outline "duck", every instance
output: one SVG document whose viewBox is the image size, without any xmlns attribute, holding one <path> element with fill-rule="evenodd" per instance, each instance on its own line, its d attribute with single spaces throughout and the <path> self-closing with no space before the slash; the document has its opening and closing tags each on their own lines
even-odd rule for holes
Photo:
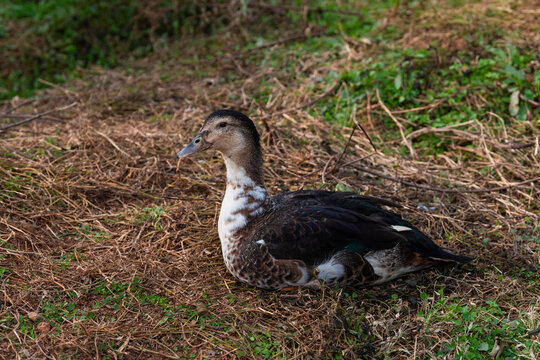
<svg viewBox="0 0 540 360">
<path fill-rule="evenodd" d="M 223 156 L 227 173 L 226 188 L 218 218 L 218 231 L 224 261 L 227 269 L 235 278 L 254 287 L 270 290 L 294 287 L 321 288 L 325 287 L 352 288 L 380 284 L 414 271 L 422 270 L 437 264 L 470 262 L 474 258 L 455 254 L 437 245 L 429 237 L 399 215 L 384 208 L 404 208 L 390 201 L 353 192 L 336 192 L 321 190 L 300 190 L 270 196 L 264 184 L 263 158 L 259 134 L 252 120 L 245 114 L 232 110 L 218 110 L 210 114 L 205 120 L 200 130 L 190 143 L 177 153 L 178 158 L 183 158 L 205 150 L 218 150 Z"/>
</svg>

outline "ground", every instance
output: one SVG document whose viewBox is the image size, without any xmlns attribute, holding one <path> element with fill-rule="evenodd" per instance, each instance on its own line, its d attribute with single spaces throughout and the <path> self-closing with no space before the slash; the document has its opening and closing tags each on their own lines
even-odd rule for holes
<svg viewBox="0 0 540 360">
<path fill-rule="evenodd" d="M 0 295 L 0 356 L 7 358 L 126 358 L 451 359 L 537 359 L 540 352 L 540 163 L 540 87 L 539 28 L 540 4 L 534 1 L 426 2 L 317 2 L 321 9 L 308 11 L 306 7 L 246 2 L 204 7 L 202 15 L 222 24 L 216 29 L 184 36 L 144 57 L 112 69 L 83 67 L 30 98 L 14 98 L 0 102 Z M 207 114 L 218 108 L 234 108 L 251 116 L 262 135 L 268 189 L 273 194 L 290 190 L 320 188 L 379 196 L 408 206 L 401 213 L 445 247 L 477 259 L 468 265 L 442 267 L 408 275 L 387 284 L 361 289 L 295 289 L 267 292 L 239 283 L 226 271 L 217 234 L 217 218 L 225 183 L 225 168 L 219 154 L 210 152 L 178 162 L 174 154 L 192 139 Z"/>
</svg>

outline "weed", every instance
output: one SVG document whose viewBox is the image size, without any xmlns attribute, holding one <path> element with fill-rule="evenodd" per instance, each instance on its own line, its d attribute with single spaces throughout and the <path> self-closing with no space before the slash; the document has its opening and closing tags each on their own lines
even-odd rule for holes
<svg viewBox="0 0 540 360">
<path fill-rule="evenodd" d="M 16 330 L 20 333 L 25 337 L 29 337 L 31 339 L 35 339 L 36 335 L 32 321 L 26 316 L 20 315 L 18 319 L 18 326 Z M 9 323 L 13 321 L 9 318 L 5 318 L 6 322 Z"/>
<path fill-rule="evenodd" d="M 161 229 L 160 222 L 162 218 L 166 211 L 164 210 L 162 206 L 155 206 L 151 207 L 140 208 L 136 207 L 132 209 L 127 210 L 125 215 L 122 215 L 120 218 L 135 224 L 141 224 L 148 223 L 152 225 L 156 231 Z"/>
<path fill-rule="evenodd" d="M 3 268 L 0 268 L 0 279 L 3 280 L 12 272 L 9 269 L 5 268 L 1 267 Z"/>
<path fill-rule="evenodd" d="M 106 231 L 102 229 L 94 229 L 91 225 L 87 224 L 83 224 L 80 226 L 80 230 L 76 233 L 78 234 L 77 239 L 87 238 L 93 241 L 100 241 L 104 239 L 107 239 L 111 237 L 109 233 Z"/>
<path fill-rule="evenodd" d="M 274 341 L 271 334 L 267 332 L 262 332 L 260 333 L 254 333 L 248 334 L 247 338 L 249 341 L 254 355 L 258 356 L 265 359 L 276 358 L 282 359 L 287 357 L 284 357 L 280 350 L 280 344 Z"/>
</svg>

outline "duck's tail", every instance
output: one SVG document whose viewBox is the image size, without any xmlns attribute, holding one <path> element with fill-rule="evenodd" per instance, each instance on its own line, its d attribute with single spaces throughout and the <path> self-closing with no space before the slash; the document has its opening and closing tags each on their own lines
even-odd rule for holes
<svg viewBox="0 0 540 360">
<path fill-rule="evenodd" d="M 460 255 L 455 254 L 440 247 L 436 247 L 438 248 L 432 250 L 426 257 L 432 260 L 440 262 L 451 262 L 466 263 L 470 262 L 476 258 Z"/>
<path fill-rule="evenodd" d="M 394 230 L 398 231 L 406 240 L 408 248 L 414 252 L 420 255 L 420 257 L 436 262 L 448 262 L 467 263 L 475 259 L 474 258 L 455 254 L 441 247 L 435 243 L 425 234 L 409 223 L 407 223 L 402 227 L 411 230 L 409 231 L 400 231 L 401 226 L 393 226 Z"/>
</svg>

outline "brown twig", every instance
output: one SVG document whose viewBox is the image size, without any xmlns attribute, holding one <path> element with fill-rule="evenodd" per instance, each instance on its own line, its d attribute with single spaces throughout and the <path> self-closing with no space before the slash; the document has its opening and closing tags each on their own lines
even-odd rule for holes
<svg viewBox="0 0 540 360">
<path fill-rule="evenodd" d="M 340 154 L 336 162 L 329 173 L 332 173 L 340 163 L 349 146 L 353 136 L 356 129 L 356 127 L 353 127 L 350 135 L 347 141 L 343 150 Z"/>
<path fill-rule="evenodd" d="M 76 97 L 79 102 L 82 102 L 78 94 L 75 92 L 71 90 L 65 88 L 59 85 L 53 83 L 44 79 L 38 78 L 38 82 L 39 82 L 52 87 L 56 89 L 61 90 L 65 95 L 69 97 L 70 93 L 71 94 Z"/>
<path fill-rule="evenodd" d="M 231 55 L 232 56 L 229 56 L 230 59 L 240 72 L 245 75 L 250 77 L 254 75 L 252 74 L 243 68 L 240 63 L 236 60 L 236 57 Z"/>
<path fill-rule="evenodd" d="M 1 114 L 0 113 L 0 117 L 4 117 L 11 113 L 17 109 L 26 105 L 28 105 L 38 100 L 39 99 L 31 99 L 26 101 L 25 101 L 17 105 L 12 107 L 12 108 Z"/>
<path fill-rule="evenodd" d="M 431 111 L 437 107 L 441 104 L 445 102 L 448 98 L 443 98 L 431 104 L 424 106 L 409 109 L 399 110 L 395 110 L 391 112 L 394 114 L 401 114 L 419 111 L 426 110 L 430 109 L 429 110 Z"/>
<path fill-rule="evenodd" d="M 375 152 L 377 152 L 377 148 L 376 147 L 367 133 L 364 129 L 358 122 L 356 118 L 356 103 L 353 108 L 352 117 L 354 124 L 350 135 L 343 150 L 329 173 L 330 174 L 334 172 L 337 166 L 339 166 L 344 155 L 346 153 L 351 141 L 357 127 L 361 129 L 368 140 L 372 146 Z M 329 163 L 327 163 L 323 172 L 323 184 L 324 182 L 324 173 L 328 164 Z"/>
<path fill-rule="evenodd" d="M 274 5 L 262 3 L 248 3 L 246 7 L 254 8 L 258 8 L 270 10 L 275 12 L 290 11 L 313 12 L 324 13 L 322 12 L 334 13 L 342 15 L 361 17 L 364 15 L 357 12 L 341 10 L 318 8 L 301 7 L 288 5 Z M 228 4 L 213 3 L 209 6 L 218 7 L 227 7 L 230 5 Z"/>
<path fill-rule="evenodd" d="M 338 81 L 332 85 L 327 91 L 320 96 L 315 99 L 304 104 L 299 105 L 291 108 L 286 109 L 260 117 L 261 120 L 264 119 L 273 117 L 281 115 L 290 112 L 302 109 L 313 105 L 322 100 L 330 95 L 337 89 L 341 82 L 339 81 Z"/>
<path fill-rule="evenodd" d="M 267 48 L 273 47 L 273 46 L 285 44 L 293 41 L 306 39 L 310 37 L 317 37 L 322 36 L 326 34 L 331 35 L 332 34 L 327 34 L 326 31 L 317 31 L 308 35 L 304 33 L 295 35 L 282 39 L 266 44 L 261 45 L 247 50 L 246 52 L 247 54 Z"/>
<path fill-rule="evenodd" d="M 520 99 L 530 104 L 535 107 L 539 107 L 540 106 L 540 102 L 535 101 L 527 98 L 520 94 Z"/>
<path fill-rule="evenodd" d="M 417 184 L 404 180 L 392 177 L 381 173 L 358 165 L 354 165 L 353 167 L 358 170 L 395 182 L 408 186 L 414 187 L 420 189 L 446 193 L 481 193 L 498 191 L 507 189 L 526 184 L 535 182 L 540 180 L 540 176 L 535 178 L 503 186 L 487 189 L 447 189 Z"/>
<path fill-rule="evenodd" d="M 156 197 L 164 199 L 178 200 L 183 201 L 202 201 L 213 202 L 217 202 L 221 201 L 221 199 L 211 198 L 203 198 L 183 197 L 179 197 L 164 195 L 156 195 Z"/>
<path fill-rule="evenodd" d="M 490 144 L 501 148 L 512 149 L 518 149 L 530 147 L 535 146 L 536 142 L 530 142 L 522 144 L 505 144 L 492 140 L 483 138 L 476 134 L 453 128 L 453 127 L 457 126 L 464 125 L 466 124 L 457 124 L 457 125 L 438 128 L 424 128 L 411 132 L 405 137 L 410 140 L 426 134 L 433 133 L 442 133 L 449 132 L 459 136 L 459 137 L 476 140 L 482 140 Z"/>
<path fill-rule="evenodd" d="M 370 125 L 372 130 L 375 131 L 375 127 L 372 121 L 371 115 L 371 111 L 372 107 L 371 104 L 370 97 L 369 93 L 366 92 L 366 100 L 367 98 L 366 105 L 366 109 L 365 109 L 368 121 L 368 122 Z"/>
<path fill-rule="evenodd" d="M 332 155 L 325 164 L 325 165 L 323 168 L 322 174 L 321 175 L 321 179 L 323 186 L 326 185 L 326 172 L 330 163 L 334 159 L 335 155 Z M 318 188 L 322 188 L 322 186 Z"/>
<path fill-rule="evenodd" d="M 30 99 L 19 104 L 14 106 L 3 113 L 0 113 L 0 117 L 15 118 L 23 118 L 28 116 L 29 115 L 15 114 L 10 114 L 13 112 L 18 109 L 22 107 L 33 103 L 37 101 L 41 102 L 46 101 L 62 98 L 64 98 L 64 96 L 45 96 L 47 97 L 36 98 Z"/>
<path fill-rule="evenodd" d="M 407 148 L 408 148 L 410 153 L 413 158 L 415 157 L 415 152 L 412 146 L 407 140 L 404 133 L 404 127 L 396 118 L 392 113 L 386 106 L 381 99 L 379 90 L 377 87 L 376 92 L 376 94 L 378 101 L 380 105 L 387 114 L 394 122 L 398 128 L 403 142 Z"/>
<path fill-rule="evenodd" d="M 94 130 L 97 134 L 103 137 L 116 149 L 123 154 L 128 157 L 130 157 L 130 155 L 123 150 L 107 135 L 97 130 Z"/>
<path fill-rule="evenodd" d="M 378 151 L 375 145 L 370 137 L 366 131 L 358 121 L 356 118 L 356 106 L 355 106 L 353 114 L 353 121 L 356 126 L 356 127 L 360 128 L 370 143 L 376 153 Z M 369 104 L 368 102 L 368 106 L 369 108 Z"/>
<path fill-rule="evenodd" d="M 77 105 L 77 102 L 74 102 L 70 104 L 59 108 L 54 109 L 38 114 L 29 117 L 17 122 L 5 125 L 1 127 L 0 126 L 0 131 L 5 131 L 9 129 L 32 121 L 40 118 L 51 113 L 65 110 Z"/>
</svg>

